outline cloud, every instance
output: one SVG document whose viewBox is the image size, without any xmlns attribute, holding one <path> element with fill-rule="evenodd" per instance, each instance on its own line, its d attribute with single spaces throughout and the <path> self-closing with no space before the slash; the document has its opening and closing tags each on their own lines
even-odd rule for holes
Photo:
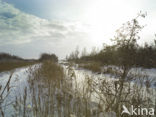
<svg viewBox="0 0 156 117">
<path fill-rule="evenodd" d="M 55 52 L 60 56 L 62 57 L 70 51 L 76 47 L 76 45 L 84 45 L 85 41 L 87 38 L 87 32 L 85 32 L 83 28 L 78 25 L 78 22 L 67 22 L 55 21 L 51 21 L 37 17 L 36 16 L 25 13 L 17 9 L 13 6 L 7 3 L 0 1 L 0 50 L 3 51 L 15 53 L 15 54 L 26 57 L 31 56 L 35 56 L 40 53 L 45 51 L 49 51 Z"/>
</svg>

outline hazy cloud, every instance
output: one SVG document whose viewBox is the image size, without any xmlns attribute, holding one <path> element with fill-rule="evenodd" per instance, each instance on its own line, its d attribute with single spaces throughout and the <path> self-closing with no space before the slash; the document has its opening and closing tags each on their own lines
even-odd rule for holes
<svg viewBox="0 0 156 117">
<path fill-rule="evenodd" d="M 87 34 L 82 27 L 76 23 L 69 22 L 51 21 L 44 19 L 39 18 L 35 16 L 28 14 L 25 13 L 17 9 L 13 6 L 7 3 L 3 2 L 0 1 L 0 51 L 9 52 L 26 57 L 33 57 L 44 51 L 49 52 L 57 52 L 55 53 L 62 57 L 64 56 L 70 51 L 78 45 L 84 45 L 85 39 L 87 38 Z"/>
</svg>

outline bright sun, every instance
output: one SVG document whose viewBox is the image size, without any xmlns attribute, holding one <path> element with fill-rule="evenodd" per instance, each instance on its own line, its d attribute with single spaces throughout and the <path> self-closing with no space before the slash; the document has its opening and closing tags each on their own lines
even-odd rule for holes
<svg viewBox="0 0 156 117">
<path fill-rule="evenodd" d="M 91 39 L 94 43 L 98 44 L 98 45 L 102 43 L 108 43 L 110 42 L 110 38 L 113 37 L 115 30 L 121 26 L 121 24 L 128 20 L 128 18 L 132 17 L 132 15 L 134 15 L 137 13 L 135 9 L 134 10 L 127 8 L 124 3 L 126 3 L 122 0 L 119 1 L 121 2 L 114 0 L 97 0 L 94 2 L 90 2 L 86 8 L 86 10 L 84 16 L 86 22 L 91 25 L 90 34 L 89 34 Z M 127 15 L 128 13 L 128 17 Z"/>
</svg>

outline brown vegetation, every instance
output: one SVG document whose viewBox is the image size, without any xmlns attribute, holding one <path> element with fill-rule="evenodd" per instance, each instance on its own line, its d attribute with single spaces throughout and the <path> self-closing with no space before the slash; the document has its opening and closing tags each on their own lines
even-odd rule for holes
<svg viewBox="0 0 156 117">
<path fill-rule="evenodd" d="M 20 57 L 13 55 L 11 55 L 7 53 L 0 53 L 0 72 L 8 71 L 13 70 L 13 69 L 22 67 L 32 65 L 38 62 L 36 61 L 38 60 L 32 59 L 24 59 Z"/>
<path fill-rule="evenodd" d="M 51 54 L 43 53 L 40 55 L 39 61 L 45 61 L 50 60 L 54 62 L 58 62 L 58 58 L 55 54 Z"/>
<path fill-rule="evenodd" d="M 22 67 L 32 65 L 38 62 L 32 62 L 24 61 L 26 62 L 22 61 L 11 62 L 7 61 L 9 62 L 4 61 L 6 62 L 0 62 L 0 72 L 8 71 L 13 70 L 13 69 Z"/>
<path fill-rule="evenodd" d="M 101 72 L 101 64 L 97 62 L 90 62 L 86 64 L 85 63 L 81 64 L 79 64 L 79 67 L 82 68 L 89 70 L 91 70 L 93 72 Z"/>
<path fill-rule="evenodd" d="M 100 62 L 103 66 L 105 65 L 109 65 L 122 66 L 123 64 L 129 66 L 139 67 L 150 68 L 156 68 L 156 40 L 153 41 L 153 44 L 144 43 L 144 45 L 142 45 L 138 44 L 138 41 L 140 38 L 139 34 L 144 27 L 145 26 L 140 25 L 139 22 L 139 18 L 141 17 L 145 17 L 145 15 L 143 14 L 139 14 L 138 16 L 130 21 L 127 22 L 121 27 L 116 31 L 116 34 L 112 40 L 112 44 L 111 45 L 103 44 L 103 47 L 100 51 L 96 51 L 96 49 L 92 49 L 94 50 L 89 54 L 86 54 L 86 50 L 85 49 L 81 52 L 84 53 L 80 56 L 77 55 L 79 54 L 78 50 L 76 50 L 70 54 L 67 58 L 68 61 L 74 61 L 77 63 L 80 61 L 86 63 L 88 63 L 88 61 Z"/>
<path fill-rule="evenodd" d="M 148 76 L 144 77 L 139 77 L 142 75 L 138 74 L 129 76 L 127 75 L 129 74 L 131 69 L 135 67 L 155 67 L 154 61 L 155 61 L 156 50 L 156 46 L 148 46 L 142 47 L 138 45 L 137 40 L 140 38 L 138 34 L 142 29 L 144 27 L 139 24 L 138 19 L 140 17 L 145 17 L 145 15 L 140 13 L 138 16 L 125 24 L 118 30 L 116 35 L 113 40 L 115 44 L 108 46 L 104 46 L 104 47 L 100 52 L 95 54 L 91 54 L 77 58 L 76 59 L 71 56 L 70 55 L 68 61 L 84 61 L 85 64 L 88 64 L 88 61 L 96 61 L 100 62 L 104 65 L 114 65 L 118 67 L 119 68 L 114 71 L 110 70 L 106 70 L 106 72 L 113 72 L 117 75 L 115 77 L 118 79 L 113 80 L 102 78 L 103 79 L 98 79 L 98 84 L 96 80 L 95 82 L 91 79 L 93 83 L 91 86 L 94 92 L 98 94 L 104 110 L 102 111 L 111 111 L 115 112 L 117 117 L 121 116 L 122 109 L 122 105 L 126 105 L 128 107 L 132 105 L 139 106 L 144 106 L 148 107 L 150 106 L 154 108 L 155 100 L 153 97 L 155 94 L 155 90 L 149 89 L 151 84 L 146 86 L 146 82 L 148 82 L 149 84 L 148 78 L 149 80 Z M 132 82 L 134 82 L 133 86 Z"/>
</svg>

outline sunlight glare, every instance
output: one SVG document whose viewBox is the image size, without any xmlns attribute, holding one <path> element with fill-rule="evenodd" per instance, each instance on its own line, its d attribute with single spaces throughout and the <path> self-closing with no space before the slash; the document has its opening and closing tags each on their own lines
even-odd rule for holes
<svg viewBox="0 0 156 117">
<path fill-rule="evenodd" d="M 128 20 L 129 17 L 132 16 L 137 13 L 135 9 L 131 9 L 127 8 L 124 3 L 126 3 L 122 0 L 120 0 L 120 2 L 116 0 L 97 0 L 94 2 L 92 2 L 87 6 L 85 16 L 84 16 L 87 23 L 91 25 L 90 33 L 90 37 L 92 41 L 98 45 L 99 45 L 102 43 L 110 43 L 110 39 L 114 34 L 115 30 L 121 26 L 121 24 Z M 128 14 L 128 18 L 127 15 L 124 14 Z"/>
</svg>

